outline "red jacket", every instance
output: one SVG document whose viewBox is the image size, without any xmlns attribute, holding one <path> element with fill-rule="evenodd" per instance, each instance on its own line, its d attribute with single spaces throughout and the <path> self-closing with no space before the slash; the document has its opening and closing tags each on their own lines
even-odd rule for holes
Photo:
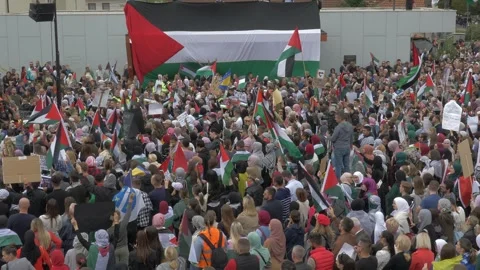
<svg viewBox="0 0 480 270">
<path fill-rule="evenodd" d="M 312 258 L 315 262 L 315 270 L 333 270 L 334 262 L 334 257 L 333 253 L 329 251 L 324 247 L 318 247 L 316 248 L 310 252 L 310 258 Z"/>
<path fill-rule="evenodd" d="M 426 262 L 428 265 L 428 269 L 431 269 L 432 265 L 432 263 L 434 260 L 434 254 L 430 249 L 424 248 L 420 248 L 412 254 L 412 258 L 409 270 L 422 270 L 423 267 Z"/>
</svg>

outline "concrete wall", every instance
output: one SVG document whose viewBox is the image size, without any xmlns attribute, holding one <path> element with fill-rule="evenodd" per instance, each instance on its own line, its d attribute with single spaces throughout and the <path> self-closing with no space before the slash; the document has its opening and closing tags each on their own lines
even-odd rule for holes
<svg viewBox="0 0 480 270">
<path fill-rule="evenodd" d="M 79 73 L 83 73 L 85 66 L 90 65 L 94 70 L 99 63 L 105 66 L 109 60 L 112 64 L 118 61 L 117 67 L 123 68 L 126 61 L 125 34 L 127 33 L 124 16 L 121 12 L 101 13 L 94 13 L 67 14 L 60 13 L 58 26 L 60 58 L 61 64 L 69 64 L 73 70 Z M 42 62 L 53 60 L 55 57 L 52 35 L 53 26 L 50 22 L 36 23 L 26 15 L 6 15 L 0 17 L 0 48 L 4 48 L 0 52 L 0 72 L 4 73 L 7 68 L 17 68 L 18 71 L 21 66 L 27 66 L 29 62 L 38 60 Z"/>
<path fill-rule="evenodd" d="M 396 11 L 382 10 L 345 10 L 323 9 L 320 13 L 321 27 L 328 35 L 328 41 L 321 44 L 321 68 L 327 70 L 333 67 L 338 69 L 342 63 L 344 55 L 356 55 L 358 64 L 366 65 L 370 62 L 370 51 L 380 60 L 388 60 L 393 61 L 399 58 L 405 61 L 409 59 L 410 47 L 410 37 L 413 32 L 455 32 L 455 11 L 431 10 Z M 69 64 L 73 70 L 79 73 L 83 73 L 85 66 L 89 65 L 95 69 L 97 65 L 118 61 L 118 67 L 122 67 L 126 62 L 125 35 L 127 32 L 123 12 L 59 12 L 59 43 L 61 63 Z M 18 69 L 22 66 L 27 66 L 29 61 L 39 60 L 43 62 L 53 60 L 55 56 L 52 50 L 52 32 L 53 26 L 50 22 L 36 23 L 24 14 L 20 15 L 0 15 L 0 72 L 4 72 L 6 68 L 14 67 Z"/>
<path fill-rule="evenodd" d="M 396 10 L 360 9 L 356 10 L 334 9 L 322 9 L 320 13 L 321 29 L 327 33 L 329 41 L 321 43 L 321 68 L 327 70 L 333 67 L 338 70 L 342 63 L 344 55 L 356 55 L 357 64 L 367 66 L 371 60 L 370 51 L 381 61 L 386 60 L 393 61 L 400 59 L 408 62 L 410 55 L 410 38 L 412 33 L 455 33 L 455 25 L 456 11 L 452 10 L 417 9 L 412 11 Z"/>
</svg>

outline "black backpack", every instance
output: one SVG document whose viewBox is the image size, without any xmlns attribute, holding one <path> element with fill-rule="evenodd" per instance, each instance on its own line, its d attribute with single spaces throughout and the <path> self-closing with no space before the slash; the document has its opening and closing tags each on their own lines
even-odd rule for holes
<svg viewBox="0 0 480 270">
<path fill-rule="evenodd" d="M 199 234 L 199 238 L 200 236 L 210 248 L 212 250 L 211 261 L 211 267 L 215 268 L 217 270 L 223 270 L 226 266 L 228 262 L 228 258 L 226 253 L 222 246 L 223 235 L 221 231 L 220 232 L 220 237 L 216 248 L 207 237 L 203 234 Z M 204 257 L 205 261 L 207 261 L 203 253 L 202 251 L 202 256 Z"/>
</svg>

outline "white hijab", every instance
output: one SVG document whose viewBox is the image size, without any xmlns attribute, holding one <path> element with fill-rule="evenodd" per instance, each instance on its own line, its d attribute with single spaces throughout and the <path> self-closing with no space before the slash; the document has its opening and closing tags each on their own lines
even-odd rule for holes
<svg viewBox="0 0 480 270">
<path fill-rule="evenodd" d="M 399 231 L 404 234 L 406 234 L 410 232 L 410 227 L 407 219 L 409 214 L 410 208 L 406 200 L 400 197 L 395 197 L 394 202 L 397 208 L 397 210 L 393 211 L 392 214 L 399 224 Z"/>
<path fill-rule="evenodd" d="M 374 238 L 374 243 L 376 243 L 380 240 L 382 232 L 386 230 L 386 224 L 385 222 L 383 213 L 381 211 L 377 211 L 374 215 L 375 219 Z"/>
</svg>

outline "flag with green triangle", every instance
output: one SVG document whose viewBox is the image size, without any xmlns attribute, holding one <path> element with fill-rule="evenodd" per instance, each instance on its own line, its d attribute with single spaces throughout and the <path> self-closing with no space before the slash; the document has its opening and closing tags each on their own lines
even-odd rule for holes
<svg viewBox="0 0 480 270">
<path fill-rule="evenodd" d="M 60 154 L 65 152 L 61 151 L 72 147 L 68 133 L 65 125 L 62 119 L 58 126 L 56 135 L 53 141 L 50 146 L 46 156 L 46 162 L 47 168 L 52 169 L 54 162 L 61 160 L 66 160 L 66 154 Z"/>
<path fill-rule="evenodd" d="M 368 86 L 367 82 L 367 78 L 365 74 L 363 89 L 363 92 L 365 96 L 366 107 L 369 108 L 373 107 L 374 102 L 372 92 Z"/>
<path fill-rule="evenodd" d="M 426 80 L 425 82 L 420 88 L 417 93 L 417 100 L 421 100 L 422 96 L 423 96 L 431 91 L 432 91 L 435 86 L 435 85 L 430 75 L 431 74 L 427 74 Z"/>
<path fill-rule="evenodd" d="M 299 33 L 297 27 L 291 37 L 287 45 L 277 61 L 274 69 L 274 73 L 276 76 L 281 78 L 286 77 L 292 77 L 295 60 L 295 55 L 302 52 L 302 48 Z"/>
</svg>

